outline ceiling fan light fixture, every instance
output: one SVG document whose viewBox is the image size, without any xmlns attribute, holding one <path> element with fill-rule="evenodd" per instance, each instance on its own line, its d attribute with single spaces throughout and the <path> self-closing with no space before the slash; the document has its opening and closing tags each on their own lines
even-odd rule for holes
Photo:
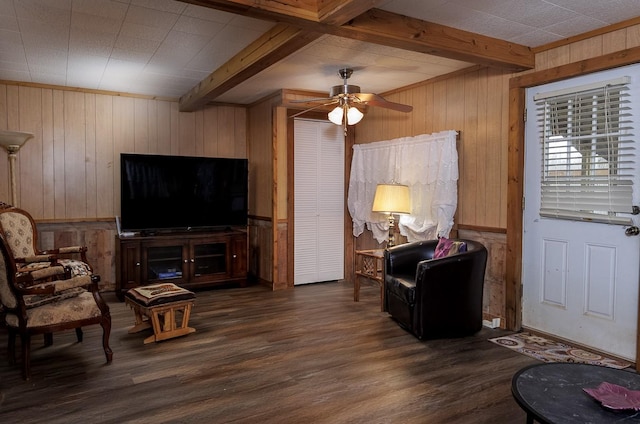
<svg viewBox="0 0 640 424">
<path fill-rule="evenodd" d="M 350 125 L 354 125 L 361 121 L 364 115 L 360 110 L 355 107 L 349 107 L 347 113 L 347 124 Z"/>
<path fill-rule="evenodd" d="M 343 115 L 344 117 L 344 111 L 342 106 L 336 106 L 332 111 L 328 113 L 328 119 L 333 123 L 337 125 L 342 125 Z"/>
</svg>

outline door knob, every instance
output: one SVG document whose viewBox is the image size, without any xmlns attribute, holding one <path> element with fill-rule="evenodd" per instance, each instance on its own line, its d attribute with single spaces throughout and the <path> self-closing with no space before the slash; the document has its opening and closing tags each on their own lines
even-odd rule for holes
<svg viewBox="0 0 640 424">
<path fill-rule="evenodd" d="M 636 236 L 640 234 L 640 228 L 639 228 L 636 226 L 630 226 L 632 227 L 628 227 L 625 231 L 625 235 L 630 236 Z"/>
</svg>

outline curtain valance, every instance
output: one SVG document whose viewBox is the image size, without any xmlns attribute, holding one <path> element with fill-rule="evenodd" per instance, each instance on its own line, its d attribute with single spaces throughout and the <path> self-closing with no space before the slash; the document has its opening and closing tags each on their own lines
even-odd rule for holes
<svg viewBox="0 0 640 424">
<path fill-rule="evenodd" d="M 421 135 L 371 143 L 355 145 L 349 183 L 348 206 L 353 222 L 353 233 L 357 238 L 364 230 L 365 226 L 372 231 L 377 241 L 381 243 L 388 237 L 388 219 L 384 214 L 374 213 L 371 209 L 377 184 L 399 183 L 409 185 L 411 194 L 412 214 L 400 216 L 399 231 L 411 241 L 433 239 L 439 236 L 448 236 L 453 224 L 453 217 L 457 204 L 458 160 L 456 146 L 457 131 L 444 131 L 438 133 Z"/>
</svg>

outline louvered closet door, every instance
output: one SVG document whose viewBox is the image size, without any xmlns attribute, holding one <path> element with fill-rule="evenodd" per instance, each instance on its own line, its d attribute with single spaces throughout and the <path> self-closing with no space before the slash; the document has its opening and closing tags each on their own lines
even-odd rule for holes
<svg viewBox="0 0 640 424">
<path fill-rule="evenodd" d="M 341 127 L 327 122 L 299 119 L 295 120 L 294 162 L 294 285 L 344 279 L 344 137 Z"/>
</svg>

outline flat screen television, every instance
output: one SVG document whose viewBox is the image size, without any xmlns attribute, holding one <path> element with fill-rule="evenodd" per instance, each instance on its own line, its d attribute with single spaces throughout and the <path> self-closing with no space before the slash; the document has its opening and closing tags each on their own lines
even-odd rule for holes
<svg viewBox="0 0 640 424">
<path fill-rule="evenodd" d="M 120 227 L 121 231 L 150 232 L 165 230 L 188 230 L 226 228 L 247 224 L 248 204 L 248 159 L 180 156 L 121 153 L 121 208 Z"/>
</svg>

